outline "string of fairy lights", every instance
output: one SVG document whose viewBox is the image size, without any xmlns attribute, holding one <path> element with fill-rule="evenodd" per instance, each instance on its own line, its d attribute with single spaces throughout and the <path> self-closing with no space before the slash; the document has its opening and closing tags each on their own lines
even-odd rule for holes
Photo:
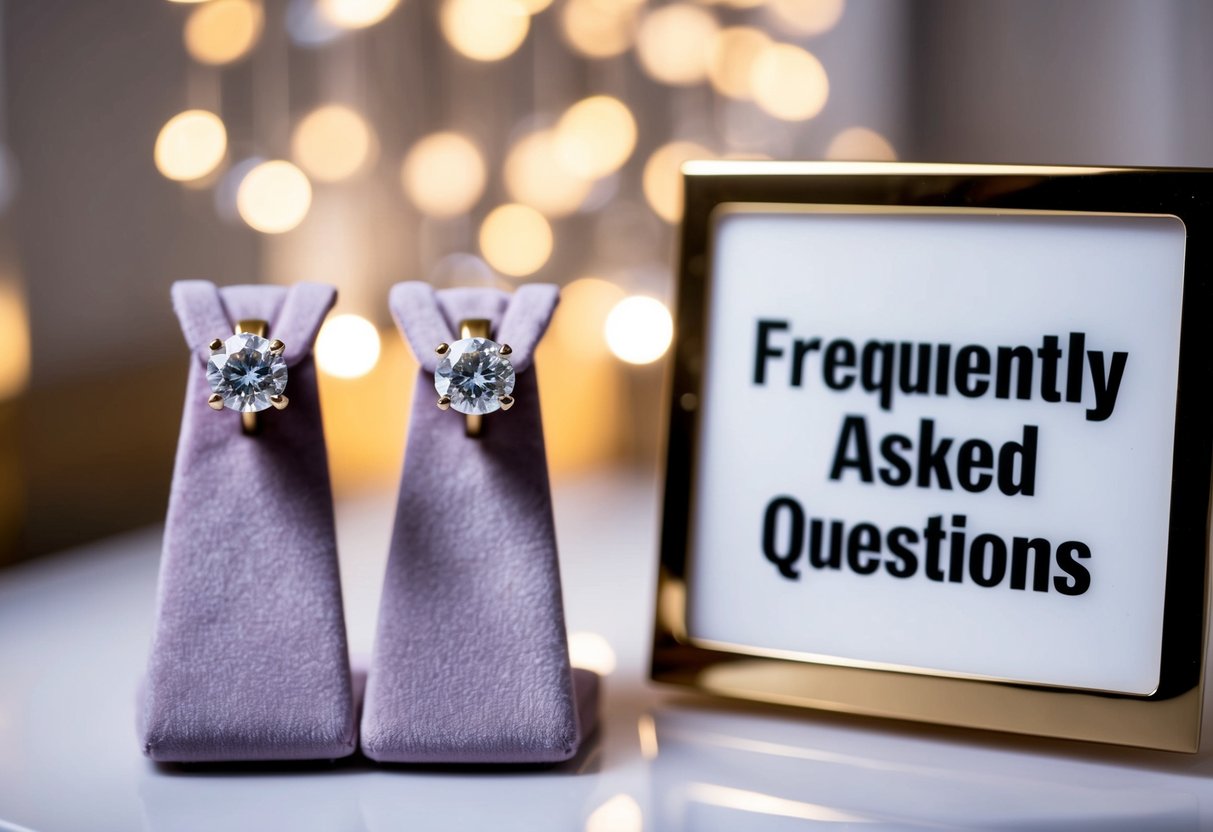
<svg viewBox="0 0 1213 832">
<path fill-rule="evenodd" d="M 828 71 L 805 43 L 835 27 L 844 14 L 846 0 L 677 0 L 659 6 L 645 0 L 439 0 L 435 24 L 446 48 L 467 60 L 488 65 L 508 59 L 532 36 L 539 15 L 554 16 L 562 46 L 578 59 L 596 65 L 632 59 L 652 82 L 672 90 L 707 86 L 722 102 L 747 102 L 765 117 L 791 126 L 808 122 L 820 113 L 831 96 Z M 560 221 L 573 215 L 602 210 L 619 191 L 618 178 L 631 175 L 653 223 L 677 224 L 682 212 L 679 166 L 689 158 L 763 157 L 761 151 L 711 148 L 708 141 L 672 137 L 639 160 L 638 127 L 633 107 L 620 96 L 597 93 L 569 103 L 555 118 L 512 133 L 497 171 L 475 137 L 453 129 L 439 129 L 415 139 L 397 161 L 401 197 L 419 214 L 435 222 L 475 220 L 474 256 L 506 279 L 524 279 L 542 270 L 552 257 Z M 165 177 L 195 187 L 212 187 L 221 179 L 234 187 L 234 214 L 257 233 L 282 235 L 303 224 L 312 206 L 314 185 L 339 185 L 377 167 L 381 150 L 375 126 L 349 103 L 327 102 L 295 119 L 280 158 L 231 159 L 227 128 L 220 112 L 192 108 L 169 118 L 154 143 L 155 165 Z M 186 6 L 182 40 L 192 62 L 221 69 L 255 54 L 268 26 L 265 0 L 168 0 Z M 659 297 L 606 290 L 597 278 L 581 278 L 565 289 L 612 305 L 597 321 L 604 342 L 617 359 L 636 364 L 650 363 L 665 354 L 673 332 L 669 311 Z M 377 26 L 395 12 L 403 0 L 279 0 L 285 4 L 284 26 L 297 48 L 322 48 L 353 31 Z M 323 368 L 337 375 L 356 376 L 372 368 L 379 347 L 375 326 L 353 314 L 331 319 L 317 348 Z M 890 143 L 870 128 L 852 127 L 835 135 L 823 154 L 828 158 L 895 159 Z M 508 201 L 484 205 L 498 176 Z"/>
</svg>

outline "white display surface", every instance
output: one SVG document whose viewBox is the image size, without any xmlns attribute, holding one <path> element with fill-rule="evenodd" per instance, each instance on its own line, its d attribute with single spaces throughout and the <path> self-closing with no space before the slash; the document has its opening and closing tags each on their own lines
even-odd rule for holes
<svg viewBox="0 0 1213 832">
<path fill-rule="evenodd" d="M 688 634 L 709 646 L 838 662 L 1145 695 L 1158 686 L 1167 552 L 1185 231 L 1176 217 L 771 211 L 721 211 L 711 253 L 705 365 L 688 568 Z M 921 387 L 918 366 L 925 355 L 930 373 Z M 817 566 L 810 559 L 815 530 L 820 544 Z M 832 559 L 831 534 L 837 530 L 837 556 Z"/>
<path fill-rule="evenodd" d="M 1213 827 L 1213 753 L 1194 756 L 938 727 L 713 701 L 647 682 L 659 499 L 655 478 L 596 474 L 574 482 L 556 480 L 553 495 L 569 629 L 598 634 L 612 646 L 617 665 L 604 681 L 600 726 L 579 760 L 552 768 L 494 769 L 373 765 L 359 756 L 336 762 L 188 767 L 156 765 L 141 755 L 135 727 L 135 686 L 148 658 L 161 534 L 154 528 L 0 572 L 0 831 L 47 832 L 387 832 L 440 830 L 510 832 L 770 832 L 822 827 L 881 830 L 998 829 L 1092 832 L 1186 832 Z M 337 506 L 338 539 L 351 647 L 356 657 L 370 651 L 396 496 L 387 492 Z"/>
</svg>

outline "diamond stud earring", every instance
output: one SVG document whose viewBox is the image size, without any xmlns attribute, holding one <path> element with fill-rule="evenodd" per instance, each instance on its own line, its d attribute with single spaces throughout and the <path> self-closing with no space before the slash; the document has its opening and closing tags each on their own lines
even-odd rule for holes
<svg viewBox="0 0 1213 832">
<path fill-rule="evenodd" d="M 213 392 L 208 399 L 209 406 L 218 412 L 226 408 L 240 412 L 243 432 L 247 435 L 254 435 L 259 430 L 258 412 L 269 408 L 284 409 L 290 401 L 283 393 L 287 383 L 287 367 L 283 354 L 285 347 L 282 341 L 266 339 L 268 324 L 262 320 L 242 320 L 235 326 L 235 333 L 224 340 L 216 338 L 208 344 L 211 354 L 207 367 L 207 378 Z"/>
<path fill-rule="evenodd" d="M 460 322 L 460 340 L 450 344 L 442 343 L 437 346 L 436 353 L 442 358 L 434 374 L 435 388 L 439 395 L 437 405 L 441 410 L 453 409 L 466 415 L 466 436 L 477 437 L 482 433 L 482 416 L 500 409 L 507 410 L 515 404 L 512 395 L 515 384 L 514 368 L 507 357 L 512 352 L 508 344 L 500 344 L 490 339 L 490 321 L 482 319 L 469 319 Z"/>
</svg>

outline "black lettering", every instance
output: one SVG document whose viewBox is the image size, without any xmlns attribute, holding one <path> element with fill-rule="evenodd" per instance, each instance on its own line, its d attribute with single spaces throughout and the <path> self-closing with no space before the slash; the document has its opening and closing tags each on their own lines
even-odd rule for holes
<svg viewBox="0 0 1213 832">
<path fill-rule="evenodd" d="M 952 490 L 951 480 L 946 463 L 946 456 L 954 440 L 944 437 L 936 447 L 934 440 L 935 422 L 930 419 L 922 419 L 920 426 L 920 436 L 919 440 L 917 486 L 928 489 L 931 485 L 931 476 L 933 471 L 941 489 Z"/>
<path fill-rule="evenodd" d="M 905 457 L 898 452 L 898 448 L 907 451 L 912 448 L 912 441 L 909 437 L 898 434 L 892 434 L 885 437 L 881 442 L 881 456 L 889 465 L 880 469 L 879 473 L 882 481 L 891 486 L 902 486 L 908 484 L 912 476 L 912 467 Z"/>
<path fill-rule="evenodd" d="M 941 552 L 941 545 L 945 535 L 942 526 L 942 516 L 938 515 L 929 518 L 924 532 L 924 537 L 926 541 L 925 564 L 925 573 L 930 580 L 940 582 L 944 581 L 946 577 L 940 566 Z"/>
<path fill-rule="evenodd" d="M 1058 386 L 1058 364 L 1062 354 L 1058 347 L 1059 339 L 1056 335 L 1047 335 L 1042 340 L 1042 347 L 1036 352 L 1041 360 L 1041 395 L 1044 401 L 1055 403 L 1061 401 L 1061 396 Z"/>
<path fill-rule="evenodd" d="M 902 392 L 908 394 L 929 394 L 931 346 L 925 343 L 917 345 L 917 373 L 911 379 L 913 358 L 913 344 L 906 342 L 900 344 L 899 365 L 899 385 Z"/>
<path fill-rule="evenodd" d="M 916 554 L 907 544 L 917 544 L 919 537 L 918 533 L 913 529 L 906 527 L 896 527 L 890 531 L 887 537 L 887 543 L 890 554 L 897 558 L 899 562 L 886 561 L 885 566 L 888 573 L 894 577 L 901 578 L 910 578 L 917 572 L 918 562 Z"/>
<path fill-rule="evenodd" d="M 800 504 L 792 497 L 783 496 L 774 498 L 768 505 L 764 516 L 763 533 L 763 550 L 767 560 L 776 566 L 781 575 L 791 580 L 797 580 L 801 574 L 792 568 L 800 557 L 804 546 L 805 524 L 805 513 Z M 786 513 L 790 525 L 786 539 L 787 545 L 782 552 L 777 544 L 778 528 L 781 511 Z"/>
<path fill-rule="evenodd" d="M 1083 379 L 1085 368 L 1085 334 L 1071 332 L 1069 338 L 1069 343 L 1067 359 L 1066 401 L 1076 403 L 1081 402 L 1083 394 Z"/>
<path fill-rule="evenodd" d="M 1002 582 L 1007 570 L 1007 550 L 1005 542 L 998 536 L 990 534 L 982 534 L 974 539 L 970 553 L 969 568 L 970 578 L 981 587 L 993 587 Z M 986 569 L 986 548 L 990 551 L 988 575 Z"/>
<path fill-rule="evenodd" d="M 1032 350 L 1024 345 L 1016 348 L 999 347 L 996 377 L 996 398 L 1006 399 L 1010 397 L 1012 360 L 1017 362 L 1018 370 L 1016 376 L 1016 399 L 1030 399 L 1032 392 L 1033 363 L 1034 359 Z"/>
<path fill-rule="evenodd" d="M 868 523 L 861 523 L 853 526 L 848 536 L 847 547 L 847 562 L 852 571 L 862 575 L 872 574 L 880 568 L 880 559 L 876 557 L 863 558 L 864 554 L 878 553 L 881 548 L 881 538 L 880 531 L 875 525 Z"/>
<path fill-rule="evenodd" d="M 864 345 L 862 356 L 862 386 L 868 392 L 879 392 L 880 407 L 885 410 L 891 409 L 894 380 L 893 359 L 895 344 L 888 342 L 877 342 L 871 341 Z"/>
<path fill-rule="evenodd" d="M 823 558 L 824 521 L 815 519 L 811 523 L 811 529 L 810 562 L 813 567 L 819 569 L 825 568 L 840 569 L 842 564 L 842 550 L 843 524 L 839 521 L 832 521 L 830 527 L 829 556 Z"/>
<path fill-rule="evenodd" d="M 759 320 L 757 331 L 757 345 L 754 372 L 754 385 L 764 385 L 766 380 L 766 364 L 768 358 L 783 356 L 784 350 L 771 347 L 769 343 L 769 333 L 773 330 L 786 330 L 790 327 L 787 321 Z"/>
<path fill-rule="evenodd" d="M 1052 546 L 1049 540 L 1042 538 L 1032 538 L 1014 537 L 1012 545 L 1011 570 L 1011 589 L 1022 590 L 1026 589 L 1027 563 L 1029 551 L 1033 556 L 1033 590 L 1039 592 L 1047 592 L 1049 579 Z"/>
<path fill-rule="evenodd" d="M 1063 595 L 1072 596 L 1084 594 L 1090 588 L 1091 576 L 1089 571 L 1084 564 L 1078 562 L 1075 558 L 1086 559 L 1091 557 L 1091 552 L 1088 546 L 1081 542 L 1075 541 L 1068 541 L 1058 546 L 1056 554 L 1058 566 L 1066 573 L 1068 577 L 1058 576 L 1054 578 L 1054 588 Z"/>
<path fill-rule="evenodd" d="M 1000 451 L 998 465 L 998 481 L 1000 491 L 1009 496 L 1020 494 L 1033 497 L 1037 457 L 1038 431 L 1037 426 L 1025 425 L 1023 431 L 1023 443 L 1007 442 Z M 1015 459 L 1019 458 L 1019 481 L 1015 482 Z"/>
<path fill-rule="evenodd" d="M 801 387 L 803 374 L 803 367 L 807 353 L 815 349 L 819 349 L 821 345 L 820 339 L 816 338 L 807 341 L 795 339 L 793 343 L 793 364 L 791 380 L 791 387 Z"/>
<path fill-rule="evenodd" d="M 980 377 L 989 375 L 991 367 L 991 358 L 989 352 L 983 347 L 975 345 L 969 345 L 960 349 L 957 355 L 956 378 L 956 388 L 963 395 L 971 398 L 980 397 L 988 391 L 990 385 L 988 380 Z"/>
<path fill-rule="evenodd" d="M 857 415 L 850 415 L 844 418 L 829 478 L 840 481 L 845 468 L 855 468 L 864 483 L 873 483 L 873 469 L 865 417 Z M 853 440 L 855 446 L 853 455 L 847 454 Z"/>
<path fill-rule="evenodd" d="M 947 344 L 940 344 L 938 347 L 937 357 L 936 378 L 936 395 L 943 397 L 947 396 L 949 392 L 951 345 Z"/>
<path fill-rule="evenodd" d="M 992 474 L 980 472 L 993 470 L 994 455 L 993 449 L 989 443 L 978 439 L 973 439 L 965 442 L 959 447 L 958 454 L 957 481 L 964 490 L 975 493 L 984 491 L 990 487 L 994 478 Z"/>
<path fill-rule="evenodd" d="M 846 369 L 854 368 L 856 361 L 856 350 L 854 344 L 844 339 L 833 340 L 825 349 L 823 364 L 823 373 L 825 384 L 834 390 L 842 391 L 849 389 L 855 381 L 855 373 L 850 373 L 839 379 L 836 372 L 839 368 Z"/>
<path fill-rule="evenodd" d="M 953 515 L 952 522 L 949 573 L 948 578 L 949 582 L 959 583 L 963 581 L 965 555 L 966 535 L 964 530 L 966 526 L 967 519 L 966 515 Z"/>
<path fill-rule="evenodd" d="M 1127 352 L 1114 352 L 1110 368 L 1105 377 L 1104 366 L 1104 356 L 1102 352 L 1089 351 L 1088 355 L 1091 369 L 1096 402 L 1094 407 L 1086 411 L 1087 421 L 1103 421 L 1110 417 L 1114 410 L 1128 355 Z"/>
</svg>

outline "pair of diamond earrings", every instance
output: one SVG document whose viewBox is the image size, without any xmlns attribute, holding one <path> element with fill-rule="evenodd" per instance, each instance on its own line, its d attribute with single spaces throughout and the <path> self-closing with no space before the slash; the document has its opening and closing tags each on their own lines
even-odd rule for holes
<svg viewBox="0 0 1213 832">
<path fill-rule="evenodd" d="M 216 338 L 208 343 L 207 379 L 212 389 L 207 403 L 216 411 L 229 409 L 241 413 L 243 433 L 250 435 L 259 432 L 259 412 L 272 408 L 282 410 L 290 403 L 285 393 L 288 374 L 283 341 L 268 338 L 268 323 L 263 320 L 242 320 L 236 325 L 234 334 L 225 339 Z M 460 321 L 460 339 L 452 343 L 439 343 L 434 351 L 441 359 L 434 373 L 435 389 L 439 395 L 437 406 L 442 410 L 452 409 L 466 416 L 466 435 L 474 437 L 481 435 L 483 415 L 499 410 L 509 410 L 514 404 L 515 373 L 509 358 L 511 347 L 489 339 L 491 323 L 483 318 Z"/>
</svg>

